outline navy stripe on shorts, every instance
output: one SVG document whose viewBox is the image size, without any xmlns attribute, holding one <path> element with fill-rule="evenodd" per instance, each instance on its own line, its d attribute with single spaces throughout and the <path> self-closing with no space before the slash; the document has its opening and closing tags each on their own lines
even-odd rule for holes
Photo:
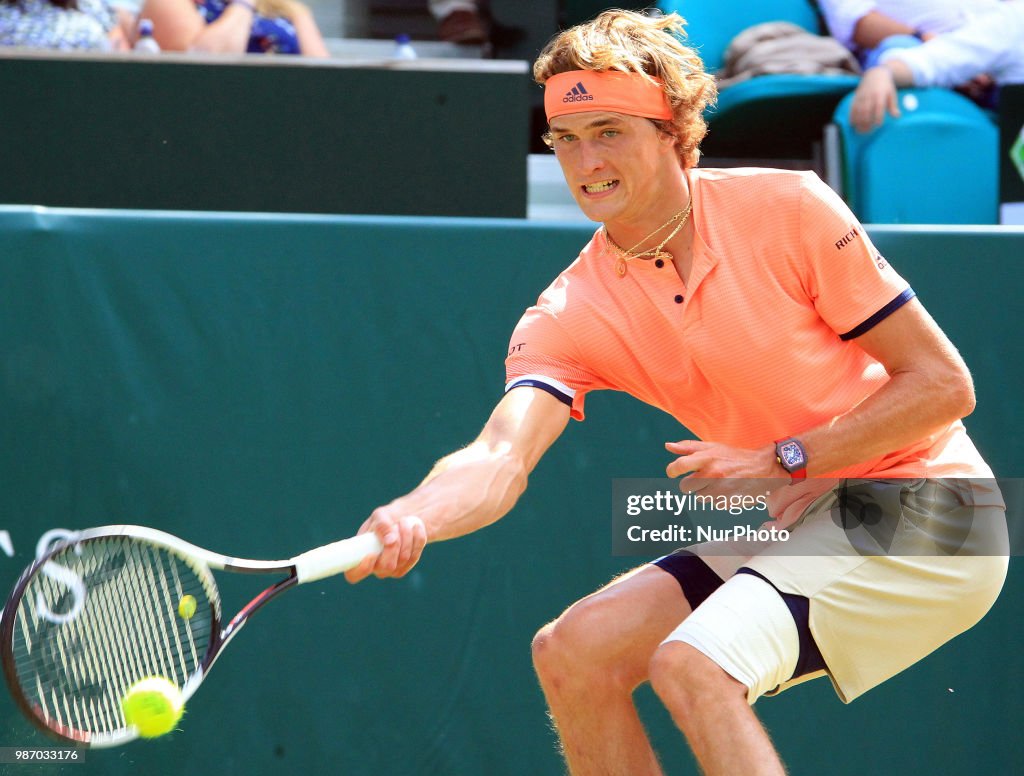
<svg viewBox="0 0 1024 776">
<path fill-rule="evenodd" d="M 725 582 L 712 570 L 703 559 L 688 550 L 682 549 L 651 563 L 672 575 L 679 584 L 692 610 L 696 608 Z M 809 599 L 803 596 L 781 592 L 769 580 L 759 573 L 746 567 L 741 567 L 737 572 L 756 576 L 771 585 L 782 598 L 790 612 L 797 627 L 799 643 L 799 654 L 792 680 L 827 668 L 825 662 L 809 628 Z"/>
</svg>

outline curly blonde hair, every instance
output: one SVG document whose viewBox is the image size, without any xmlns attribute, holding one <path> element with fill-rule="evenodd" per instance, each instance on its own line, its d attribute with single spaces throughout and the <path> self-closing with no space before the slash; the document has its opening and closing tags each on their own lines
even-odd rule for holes
<svg viewBox="0 0 1024 776">
<path fill-rule="evenodd" d="M 566 71 L 579 70 L 636 72 L 661 79 L 674 117 L 670 120 L 652 120 L 658 129 L 674 137 L 681 166 L 685 169 L 696 165 L 700 156 L 699 145 L 708 130 L 702 112 L 718 98 L 714 78 L 705 71 L 702 61 L 695 51 L 683 44 L 685 20 L 675 12 L 659 17 L 631 11 L 612 9 L 603 12 L 594 19 L 561 32 L 546 45 L 533 66 L 533 80 L 542 85 L 553 76 Z"/>
</svg>

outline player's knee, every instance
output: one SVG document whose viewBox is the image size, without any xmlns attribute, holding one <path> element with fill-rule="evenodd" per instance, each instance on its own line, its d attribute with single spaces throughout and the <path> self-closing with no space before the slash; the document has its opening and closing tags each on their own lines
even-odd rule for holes
<svg viewBox="0 0 1024 776">
<path fill-rule="evenodd" d="M 532 643 L 532 657 L 535 670 L 541 684 L 548 694 L 563 694 L 572 683 L 580 679 L 582 671 L 574 669 L 572 657 L 573 645 L 560 626 L 560 621 L 556 620 L 540 629 L 535 636 Z"/>
<path fill-rule="evenodd" d="M 664 643 L 656 649 L 650 661 L 649 672 L 651 687 L 659 697 L 682 692 L 686 692 L 691 678 L 690 673 L 693 662 L 689 653 L 690 649 L 685 645 L 679 642 Z"/>
<path fill-rule="evenodd" d="M 534 636 L 531 646 L 532 657 L 535 668 L 542 679 L 552 671 L 558 645 L 555 641 L 555 622 L 551 622 L 542 627 Z"/>
<path fill-rule="evenodd" d="M 542 681 L 548 680 L 559 681 L 570 676 L 588 681 L 593 673 L 604 671 L 601 624 L 602 619 L 600 599 L 590 598 L 576 603 L 554 621 L 546 625 L 537 632 L 532 643 L 532 655 L 535 668 Z"/>
<path fill-rule="evenodd" d="M 542 679 L 555 678 L 573 668 L 574 664 L 578 664 L 580 651 L 584 648 L 586 625 L 570 611 L 537 631 L 532 643 L 532 655 L 535 668 Z M 577 669 L 585 669 L 585 666 L 576 665 Z"/>
<path fill-rule="evenodd" d="M 701 703 L 721 700 L 725 694 L 735 694 L 746 695 L 746 689 L 709 658 L 691 646 L 680 641 L 672 641 L 661 644 L 650 660 L 649 673 L 652 688 L 662 701 L 675 713 L 687 713 L 700 707 Z"/>
</svg>

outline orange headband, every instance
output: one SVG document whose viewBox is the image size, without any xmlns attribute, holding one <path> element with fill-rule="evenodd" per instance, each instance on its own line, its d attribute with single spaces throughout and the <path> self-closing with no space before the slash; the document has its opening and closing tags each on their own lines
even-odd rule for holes
<svg viewBox="0 0 1024 776">
<path fill-rule="evenodd" d="M 671 119 L 673 114 L 659 78 L 653 80 L 642 74 L 633 72 L 576 70 L 560 73 L 549 78 L 545 83 L 545 112 L 548 120 L 563 115 L 591 111 L 608 111 L 655 119 Z"/>
</svg>

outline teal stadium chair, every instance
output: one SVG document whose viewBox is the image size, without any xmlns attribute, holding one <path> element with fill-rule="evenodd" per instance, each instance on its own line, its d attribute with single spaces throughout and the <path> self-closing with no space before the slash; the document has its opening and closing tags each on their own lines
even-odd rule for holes
<svg viewBox="0 0 1024 776">
<path fill-rule="evenodd" d="M 797 25 L 815 34 L 819 33 L 818 18 L 810 0 L 662 0 L 658 7 L 666 13 L 675 11 L 687 21 L 687 44 L 696 49 L 702 58 L 707 69 L 713 72 L 721 69 L 724 64 L 726 51 L 733 38 L 743 30 L 758 24 L 775 21 L 786 21 Z"/>
<path fill-rule="evenodd" d="M 854 75 L 816 75 L 781 74 L 759 76 L 722 90 L 716 107 L 708 112 L 709 133 L 702 146 L 707 156 L 761 159 L 810 159 L 839 100 L 856 87 L 859 78 Z M 723 67 L 725 52 L 733 38 L 745 29 L 764 22 L 781 21 L 791 22 L 815 34 L 820 34 L 819 20 L 812 0 L 662 0 L 658 7 L 665 12 L 677 11 L 687 22 L 687 44 L 696 48 L 708 70 L 714 72 Z"/>
<path fill-rule="evenodd" d="M 990 115 L 965 97 L 946 89 L 902 89 L 899 94 L 901 116 L 895 119 L 887 115 L 882 125 L 871 132 L 859 134 L 849 122 L 852 94 L 840 101 L 833 119 L 839 133 L 843 196 L 862 222 L 870 223 L 996 224 L 998 212 L 998 129 Z"/>
</svg>

